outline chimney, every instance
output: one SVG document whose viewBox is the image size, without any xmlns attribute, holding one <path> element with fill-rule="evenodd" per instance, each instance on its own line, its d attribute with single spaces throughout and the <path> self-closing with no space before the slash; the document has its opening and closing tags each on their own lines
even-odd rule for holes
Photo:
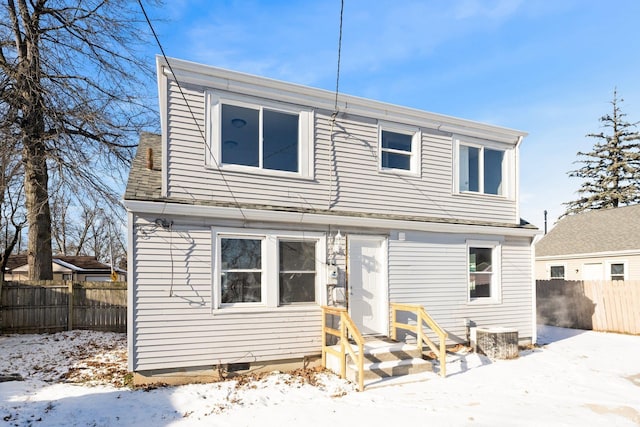
<svg viewBox="0 0 640 427">
<path fill-rule="evenodd" d="M 153 170 L 154 165 L 153 164 L 153 150 L 150 146 L 148 149 L 147 147 L 147 169 L 152 170 Z"/>
</svg>

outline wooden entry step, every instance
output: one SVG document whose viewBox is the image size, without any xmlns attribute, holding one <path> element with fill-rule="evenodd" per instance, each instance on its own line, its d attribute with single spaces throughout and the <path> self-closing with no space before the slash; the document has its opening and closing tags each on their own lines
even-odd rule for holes
<svg viewBox="0 0 640 427">
<path fill-rule="evenodd" d="M 367 338 L 364 345 L 364 380 L 367 381 L 431 371 L 434 370 L 431 362 L 423 359 L 421 351 L 417 349 L 415 345 L 392 341 L 387 338 Z M 347 379 L 358 384 L 358 368 L 347 354 Z M 340 358 L 332 354 L 327 354 L 326 367 L 336 373 L 340 375 Z M 358 353 L 358 346 L 352 345 L 354 352 Z M 338 350 L 340 346 L 333 346 Z"/>
</svg>

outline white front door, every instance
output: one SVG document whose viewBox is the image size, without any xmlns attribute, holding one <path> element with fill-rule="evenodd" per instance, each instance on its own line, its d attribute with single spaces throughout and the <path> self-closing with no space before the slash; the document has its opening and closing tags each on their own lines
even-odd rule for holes
<svg viewBox="0 0 640 427">
<path fill-rule="evenodd" d="M 602 263 L 587 263 L 583 264 L 582 273 L 582 280 L 590 281 L 597 280 L 603 280 L 604 275 L 603 274 L 603 267 Z"/>
<path fill-rule="evenodd" d="M 369 335 L 388 335 L 388 311 L 386 245 L 387 241 L 385 236 L 372 236 L 350 235 L 348 239 L 348 266 L 349 314 L 362 334 Z"/>
</svg>

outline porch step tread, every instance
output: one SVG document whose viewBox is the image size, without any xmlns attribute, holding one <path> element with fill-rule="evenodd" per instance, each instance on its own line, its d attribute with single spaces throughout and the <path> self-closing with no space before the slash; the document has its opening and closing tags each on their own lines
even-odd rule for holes
<svg viewBox="0 0 640 427">
<path fill-rule="evenodd" d="M 410 359 L 402 359 L 385 361 L 379 362 L 363 363 L 364 370 L 378 369 L 382 369 L 395 367 L 400 366 L 423 366 L 428 368 L 432 367 L 432 363 L 424 359 L 416 358 Z M 357 369 L 356 363 L 350 362 L 346 364 L 350 368 Z"/>
<path fill-rule="evenodd" d="M 391 342 L 380 340 L 365 340 L 364 347 L 364 354 L 372 354 L 392 352 L 408 352 L 413 350 L 417 350 L 416 346 L 402 342 Z M 352 349 L 357 353 L 358 351 L 358 346 L 355 344 L 351 344 Z M 335 345 L 331 347 L 338 350 L 340 347 L 339 345 Z"/>
<path fill-rule="evenodd" d="M 433 367 L 431 363 L 425 360 L 417 358 L 408 359 L 395 360 L 363 364 L 363 372 L 364 380 L 369 380 L 407 375 L 432 371 Z M 347 378 L 357 383 L 358 374 L 358 370 L 355 363 L 347 363 Z"/>
</svg>

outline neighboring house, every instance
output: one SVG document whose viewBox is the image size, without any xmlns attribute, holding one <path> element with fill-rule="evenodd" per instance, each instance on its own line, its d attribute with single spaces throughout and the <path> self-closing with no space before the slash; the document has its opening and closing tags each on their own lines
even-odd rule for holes
<svg viewBox="0 0 640 427">
<path fill-rule="evenodd" d="M 365 334 L 389 335 L 389 302 L 421 304 L 448 333 L 451 343 L 468 341 L 468 325 L 516 328 L 522 342 L 535 341 L 534 279 L 532 241 L 538 229 L 520 220 L 518 201 L 519 149 L 523 132 L 340 94 L 335 112 L 335 93 L 173 59 L 172 72 L 161 57 L 157 64 L 162 135 L 142 134 L 124 198 L 129 224 L 129 369 L 141 374 L 238 363 L 263 364 L 321 354 L 321 305 L 346 305 L 357 327 Z"/>
<path fill-rule="evenodd" d="M 80 281 L 112 281 L 111 275 L 112 273 L 110 266 L 100 262 L 93 256 L 68 256 L 54 255 L 52 262 L 53 274 L 53 280 Z M 5 275 L 5 281 L 23 281 L 28 280 L 28 268 L 27 255 L 13 255 L 9 257 Z M 116 275 L 117 281 L 126 281 L 127 275 L 126 271 L 115 267 L 114 271 Z"/>
<path fill-rule="evenodd" d="M 590 211 L 565 217 L 558 222 L 550 232 L 535 244 L 536 259 L 536 280 L 558 279 L 571 280 L 640 280 L 640 205 Z"/>
</svg>

